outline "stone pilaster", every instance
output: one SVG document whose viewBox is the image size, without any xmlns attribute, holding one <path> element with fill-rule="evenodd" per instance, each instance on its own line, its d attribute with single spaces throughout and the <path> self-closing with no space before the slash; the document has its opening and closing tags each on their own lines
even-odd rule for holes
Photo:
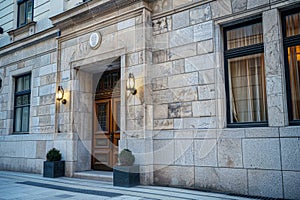
<svg viewBox="0 0 300 200">
<path fill-rule="evenodd" d="M 269 126 L 284 126 L 288 124 L 287 110 L 285 101 L 286 97 L 285 88 L 284 65 L 284 61 L 283 54 L 281 25 L 279 13 L 278 9 L 273 9 L 263 13 L 263 23 L 264 47 L 265 63 L 266 83 L 266 87 L 268 107 L 268 116 Z"/>
</svg>

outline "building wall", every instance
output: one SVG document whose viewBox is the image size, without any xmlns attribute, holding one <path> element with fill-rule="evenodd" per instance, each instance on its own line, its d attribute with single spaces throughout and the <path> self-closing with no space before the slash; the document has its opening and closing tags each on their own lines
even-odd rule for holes
<svg viewBox="0 0 300 200">
<path fill-rule="evenodd" d="M 208 0 L 199 1 L 185 0 L 157 0 L 150 3 L 140 1 L 101 15 L 95 15 L 89 12 L 82 15 L 88 4 L 91 12 L 93 7 L 100 8 L 102 1 L 94 1 L 75 7 L 78 1 L 66 1 L 63 6 L 66 12 L 58 11 L 52 15 L 52 1 L 37 1 L 35 8 L 36 30 L 41 29 L 28 38 L 19 39 L 9 45 L 0 48 L 0 73 L 4 81 L 4 86 L 0 94 L 1 105 L 0 116 L 0 169 L 41 173 L 43 161 L 47 150 L 53 147 L 60 149 L 67 164 L 67 175 L 72 176 L 76 171 L 90 170 L 94 112 L 93 96 L 97 78 L 116 59 L 121 59 L 121 137 L 119 149 L 128 148 L 133 151 L 142 172 L 141 180 L 143 184 L 150 184 L 219 191 L 248 195 L 295 199 L 300 196 L 297 186 L 300 184 L 299 126 L 289 126 L 287 114 L 282 36 L 281 12 L 282 8 L 291 8 L 300 1 Z M 264 43 L 264 53 L 269 123 L 268 127 L 236 128 L 227 128 L 225 90 L 224 81 L 223 26 L 254 16 L 262 16 Z M 30 135 L 12 135 L 13 113 L 14 76 L 31 71 L 32 75 Z M 137 95 L 133 96 L 126 90 L 126 81 L 129 73 L 133 73 L 136 78 Z M 100 32 L 103 39 L 99 48 L 93 50 L 89 45 L 89 38 L 92 32 Z M 56 101 L 56 89 L 59 84 L 64 87 L 67 104 L 63 105 Z M 60 36 L 33 43 L 40 38 L 44 38 L 60 30 Z"/>
</svg>

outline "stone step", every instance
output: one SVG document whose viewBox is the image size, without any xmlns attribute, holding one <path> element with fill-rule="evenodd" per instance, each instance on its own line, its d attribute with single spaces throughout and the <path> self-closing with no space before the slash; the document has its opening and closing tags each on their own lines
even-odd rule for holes
<svg viewBox="0 0 300 200">
<path fill-rule="evenodd" d="M 92 171 L 75 172 L 73 177 L 76 178 L 80 178 L 94 180 L 109 182 L 112 182 L 113 180 L 113 172 L 107 171 L 96 171 L 90 170 Z"/>
</svg>

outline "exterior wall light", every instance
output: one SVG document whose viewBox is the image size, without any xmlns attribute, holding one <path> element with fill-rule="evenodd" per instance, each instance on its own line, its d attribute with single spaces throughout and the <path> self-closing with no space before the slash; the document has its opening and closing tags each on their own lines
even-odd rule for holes
<svg viewBox="0 0 300 200">
<path fill-rule="evenodd" d="M 62 104 L 66 104 L 67 102 L 67 100 L 62 98 L 64 97 L 64 91 L 62 86 L 58 86 L 57 95 L 57 100 L 62 102 Z"/>
<path fill-rule="evenodd" d="M 134 95 L 138 92 L 137 91 L 135 87 L 135 78 L 133 74 L 131 73 L 129 73 L 129 76 L 127 82 L 127 90 L 131 92 L 132 95 Z"/>
</svg>

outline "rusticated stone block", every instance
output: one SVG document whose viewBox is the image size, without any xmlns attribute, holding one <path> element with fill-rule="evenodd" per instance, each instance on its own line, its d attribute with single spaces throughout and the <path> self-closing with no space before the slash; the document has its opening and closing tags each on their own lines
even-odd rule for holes
<svg viewBox="0 0 300 200">
<path fill-rule="evenodd" d="M 263 196 L 275 198 L 283 198 L 282 183 L 282 175 L 280 171 L 258 170 L 248 170 L 248 177 L 249 191 L 249 195 L 258 196 Z"/>
<path fill-rule="evenodd" d="M 238 167 L 242 168 L 243 167 L 242 158 L 242 144 L 240 139 L 220 139 L 218 142 L 218 162 L 220 167 L 230 167 L 228 168 Z"/>
<path fill-rule="evenodd" d="M 211 9 L 209 4 L 206 4 L 195 8 L 190 11 L 190 20 L 191 24 L 194 24 L 210 20 L 211 18 Z"/>
<path fill-rule="evenodd" d="M 164 168 L 160 167 L 159 169 L 154 171 L 154 184 L 158 185 L 171 186 L 180 186 L 193 188 L 194 186 L 194 167 L 173 166 L 172 166 L 169 166 Z"/>
<path fill-rule="evenodd" d="M 175 118 L 188 117 L 192 116 L 192 107 L 190 102 L 186 102 L 188 103 L 181 103 L 169 104 L 168 109 L 168 118 Z"/>
</svg>

